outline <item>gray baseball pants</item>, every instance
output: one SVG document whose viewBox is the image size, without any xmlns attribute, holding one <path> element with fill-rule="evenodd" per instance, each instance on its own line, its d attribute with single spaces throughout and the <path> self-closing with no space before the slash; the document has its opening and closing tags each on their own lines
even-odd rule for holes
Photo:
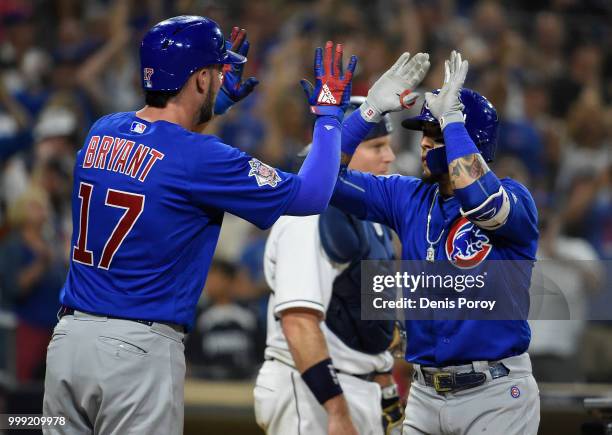
<svg viewBox="0 0 612 435">
<path fill-rule="evenodd" d="M 64 315 L 56 326 L 48 348 L 43 411 L 44 416 L 65 416 L 68 422 L 64 427 L 56 426 L 43 430 L 44 434 L 147 435 L 183 434 L 185 361 L 183 344 L 184 334 L 178 328 L 156 322 L 151 326 L 132 321 L 96 316 L 76 311 L 73 315 Z"/>
<path fill-rule="evenodd" d="M 448 371 L 468 372 L 473 369 L 487 374 L 487 382 L 477 387 L 452 393 L 438 394 L 433 387 L 426 386 L 423 380 L 422 370 L 428 370 L 415 364 L 415 378 L 412 383 L 406 409 L 406 415 L 403 425 L 403 435 L 537 435 L 540 418 L 540 407 L 539 390 L 531 371 L 531 364 L 528 353 L 500 360 L 509 370 L 509 376 L 491 379 L 487 362 L 475 362 L 471 365 L 448 368 Z"/>
</svg>

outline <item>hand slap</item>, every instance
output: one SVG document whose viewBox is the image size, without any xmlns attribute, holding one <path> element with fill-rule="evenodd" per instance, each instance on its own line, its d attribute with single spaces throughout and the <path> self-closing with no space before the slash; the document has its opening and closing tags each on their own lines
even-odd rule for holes
<svg viewBox="0 0 612 435">
<path fill-rule="evenodd" d="M 228 64 L 223 66 L 223 70 L 224 76 L 222 86 L 215 102 L 215 107 L 214 111 L 216 115 L 223 114 L 234 104 L 248 96 L 259 82 L 255 77 L 251 77 L 244 81 L 241 81 L 245 63 L 241 64 Z M 247 36 L 246 30 L 238 27 L 233 27 L 229 40 L 226 40 L 226 47 L 231 50 L 240 54 L 246 57 L 248 53 L 250 45 Z"/>
<path fill-rule="evenodd" d="M 360 109 L 364 119 L 369 122 L 378 122 L 385 113 L 398 111 L 413 106 L 420 95 L 415 90 L 421 83 L 430 67 L 429 57 L 428 53 L 419 53 L 412 57 L 406 51 L 397 60 L 374 84 L 369 91 L 366 100 Z"/>
<path fill-rule="evenodd" d="M 443 85 L 439 93 L 435 94 L 430 92 L 426 93 L 425 97 L 427 105 L 433 116 L 440 121 L 440 123 L 443 130 L 448 123 L 455 122 L 463 122 L 463 118 L 462 111 L 464 107 L 459 98 L 459 95 L 466 78 L 469 66 L 467 60 L 463 60 L 461 54 L 453 50 L 448 60 L 445 61 L 445 72 Z"/>
<path fill-rule="evenodd" d="M 357 57 L 353 55 L 350 60 L 345 72 L 343 69 L 343 48 L 342 44 L 337 44 L 334 51 L 332 41 L 327 41 L 324 51 L 320 46 L 315 50 L 314 65 L 315 82 L 314 86 L 308 81 L 304 79 L 300 82 L 306 94 L 313 113 L 318 114 L 322 114 L 321 107 L 330 106 L 340 107 L 343 111 L 350 101 L 351 82 L 357 63 Z"/>
</svg>

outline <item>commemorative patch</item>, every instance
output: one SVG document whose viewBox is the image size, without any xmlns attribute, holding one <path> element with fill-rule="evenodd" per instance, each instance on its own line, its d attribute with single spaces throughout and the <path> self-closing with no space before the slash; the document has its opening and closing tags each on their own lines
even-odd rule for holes
<svg viewBox="0 0 612 435">
<path fill-rule="evenodd" d="M 519 388 L 516 386 L 512 386 L 510 390 L 510 393 L 513 398 L 518 398 L 520 395 L 521 394 Z"/>
<path fill-rule="evenodd" d="M 251 168 L 248 175 L 250 177 L 255 177 L 258 186 L 263 186 L 268 185 L 275 188 L 282 179 L 280 177 L 277 173 L 275 169 L 263 163 L 257 159 L 253 158 L 248 162 Z"/>
</svg>

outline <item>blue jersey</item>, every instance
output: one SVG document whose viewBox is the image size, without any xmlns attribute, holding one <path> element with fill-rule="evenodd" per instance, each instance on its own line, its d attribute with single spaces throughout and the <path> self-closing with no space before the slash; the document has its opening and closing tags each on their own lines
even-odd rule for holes
<svg viewBox="0 0 612 435">
<path fill-rule="evenodd" d="M 196 307 L 216 245 L 225 211 L 235 214 L 262 228 L 270 227 L 285 211 L 298 191 L 300 180 L 293 175 L 276 170 L 240 151 L 221 142 L 217 137 L 193 133 L 176 124 L 164 121 L 146 122 L 131 112 L 114 114 L 101 118 L 92 127 L 76 159 L 72 204 L 73 230 L 71 263 L 67 279 L 59 297 L 63 305 L 87 312 L 124 318 L 176 323 L 191 328 Z"/>
<path fill-rule="evenodd" d="M 500 228 L 490 231 L 480 228 L 461 215 L 459 202 L 456 197 L 444 198 L 439 195 L 433 199 L 438 185 L 426 183 L 417 178 L 400 176 L 379 177 L 348 170 L 340 179 L 331 204 L 360 215 L 361 217 L 387 225 L 397 232 L 402 243 L 402 259 L 407 260 L 424 260 L 429 244 L 426 237 L 427 217 L 433 200 L 432 216 L 430 227 L 430 240 L 435 240 L 444 229 L 443 236 L 435 246 L 435 260 L 452 261 L 468 268 L 493 260 L 534 260 L 537 247 L 537 213 L 533 199 L 525 187 L 512 179 L 502 179 L 501 183 L 510 198 L 510 208 L 507 220 Z M 405 322 L 408 338 L 407 361 L 424 365 L 439 366 L 453 365 L 482 360 L 492 361 L 526 352 L 530 341 L 530 330 L 526 320 L 414 320 Z M 498 290 L 528 308 L 530 273 L 521 280 L 520 288 L 510 285 Z M 509 279 L 499 276 L 493 278 L 495 283 L 517 283 L 517 278 Z M 511 268 L 495 268 L 498 273 L 512 273 Z M 470 246 L 470 252 L 466 252 L 466 246 Z"/>
</svg>

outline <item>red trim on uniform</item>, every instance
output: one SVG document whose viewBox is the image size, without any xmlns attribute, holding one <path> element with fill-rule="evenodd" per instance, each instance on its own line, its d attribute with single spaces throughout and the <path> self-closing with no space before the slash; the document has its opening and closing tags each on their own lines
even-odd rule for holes
<svg viewBox="0 0 612 435">
<path fill-rule="evenodd" d="M 149 172 L 150 171 L 157 160 L 163 160 L 163 159 L 165 155 L 162 153 L 154 149 L 151 149 L 149 153 L 151 156 L 139 178 L 139 181 L 144 182 Z"/>
<path fill-rule="evenodd" d="M 122 150 L 126 143 L 126 139 L 123 139 L 115 137 L 113 146 L 112 147 L 110 155 L 110 158 L 107 164 L 107 170 L 112 170 L 113 163 L 117 156 Z"/>
<path fill-rule="evenodd" d="M 149 147 L 142 144 L 139 144 L 136 150 L 132 156 L 128 165 L 124 173 L 131 176 L 133 178 L 135 178 L 140 169 L 149 150 Z"/>
<path fill-rule="evenodd" d="M 91 168 L 94 162 L 96 151 L 98 145 L 100 140 L 100 136 L 92 136 L 88 145 L 84 159 L 82 167 L 85 168 Z"/>
<path fill-rule="evenodd" d="M 130 154 L 135 143 L 134 141 L 128 141 L 125 146 L 122 150 L 117 160 L 113 166 L 113 171 L 118 172 L 122 172 L 124 171 Z"/>
</svg>

